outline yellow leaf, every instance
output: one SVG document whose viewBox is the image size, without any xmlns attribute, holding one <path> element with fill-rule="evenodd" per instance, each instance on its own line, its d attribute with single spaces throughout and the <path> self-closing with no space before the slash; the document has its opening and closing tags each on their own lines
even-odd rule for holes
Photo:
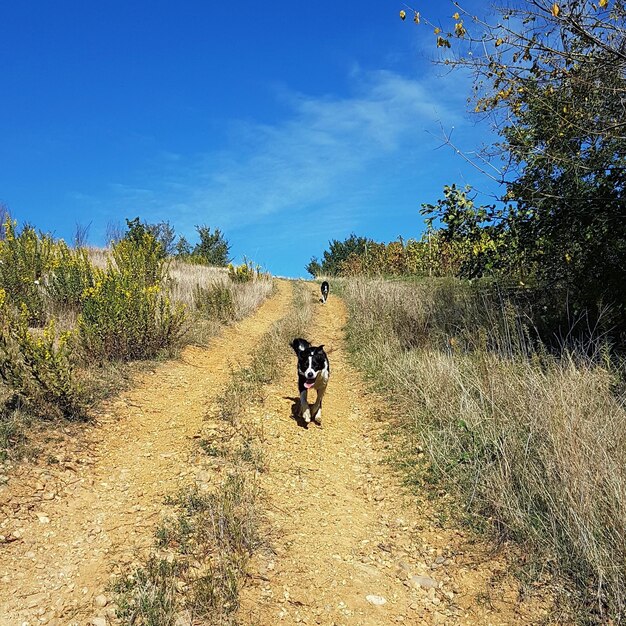
<svg viewBox="0 0 626 626">
<path fill-rule="evenodd" d="M 435 33 L 436 35 L 440 33 L 441 31 L 442 30 L 438 27 L 435 27 L 434 31 L 434 35 Z"/>
<path fill-rule="evenodd" d="M 414 19 L 413 17 L 415 23 L 418 24 L 420 23 L 420 14 L 419 12 L 415 12 L 414 17 Z"/>
<path fill-rule="evenodd" d="M 498 47 L 502 44 L 504 40 L 502 38 L 498 38 L 495 43 L 495 46 Z"/>
<path fill-rule="evenodd" d="M 404 20 L 405 20 L 406 16 L 406 12 L 403 10 L 401 10 L 399 14 L 401 19 Z"/>
<path fill-rule="evenodd" d="M 558 17 L 559 13 L 560 13 L 560 9 L 559 5 L 555 2 L 552 6 L 551 8 L 551 12 L 554 17 Z"/>
<path fill-rule="evenodd" d="M 458 20 L 459 20 L 460 16 L 458 12 L 454 12 L 456 13 L 452 15 L 453 19 Z"/>
<path fill-rule="evenodd" d="M 602 8 L 606 8 L 608 4 L 608 0 L 599 0 L 599 6 Z"/>
</svg>

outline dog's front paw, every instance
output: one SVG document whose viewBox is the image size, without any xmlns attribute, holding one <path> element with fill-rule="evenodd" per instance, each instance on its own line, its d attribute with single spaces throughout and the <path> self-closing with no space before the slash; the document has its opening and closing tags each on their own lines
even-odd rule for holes
<svg viewBox="0 0 626 626">
<path fill-rule="evenodd" d="M 313 418 L 316 423 L 321 426 L 322 424 L 322 414 L 321 407 L 314 416 L 314 418 Z"/>
<path fill-rule="evenodd" d="M 302 417 L 307 424 L 310 423 L 311 419 L 311 416 L 309 408 L 302 413 Z"/>
</svg>

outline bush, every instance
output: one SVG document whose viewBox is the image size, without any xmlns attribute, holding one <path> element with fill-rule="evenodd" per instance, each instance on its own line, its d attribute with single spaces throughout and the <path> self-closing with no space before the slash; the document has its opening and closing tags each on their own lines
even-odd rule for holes
<svg viewBox="0 0 626 626">
<path fill-rule="evenodd" d="M 26 224 L 18 235 L 16 231 L 16 223 L 9 219 L 4 223 L 5 237 L 0 242 L 0 286 L 17 306 L 24 304 L 27 312 L 29 324 L 39 326 L 45 322 L 45 308 L 44 295 L 40 284 L 43 278 L 49 270 L 52 264 L 54 243 L 50 236 L 37 233 L 33 227 Z"/>
<path fill-rule="evenodd" d="M 114 244 L 112 248 L 112 255 L 118 270 L 132 280 L 136 284 L 148 287 L 161 284 L 165 281 L 166 273 L 165 255 L 162 244 L 147 229 L 140 232 L 130 230 L 132 236 L 128 235 L 120 241 Z"/>
<path fill-rule="evenodd" d="M 85 417 L 85 408 L 81 399 L 81 391 L 74 376 L 71 361 L 72 354 L 69 342 L 70 332 L 57 336 L 53 320 L 38 334 L 31 332 L 28 327 L 29 313 L 23 304 L 19 313 L 14 310 L 7 304 L 7 293 L 0 289 L 0 377 L 10 390 L 13 403 L 27 407 L 37 417 L 62 417 L 77 419 Z"/>
<path fill-rule="evenodd" d="M 236 283 L 243 283 L 250 282 L 257 279 L 261 274 L 261 269 L 259 265 L 255 265 L 250 261 L 245 258 L 243 263 L 237 266 L 230 264 L 228 266 L 228 275 L 231 280 Z"/>
<path fill-rule="evenodd" d="M 171 350 L 179 343 L 184 333 L 185 311 L 182 305 L 172 306 L 159 285 L 146 286 L 145 281 L 137 278 L 137 273 L 127 270 L 121 272 L 109 266 L 107 272 L 97 271 L 95 285 L 86 291 L 78 324 L 80 343 L 87 358 L 97 360 L 125 360 L 153 358 L 164 350 Z"/>
<path fill-rule="evenodd" d="M 228 284 L 221 283 L 217 283 L 207 287 L 196 286 L 194 289 L 194 301 L 196 308 L 202 316 L 211 319 L 217 320 L 224 323 L 229 322 L 235 319 L 235 305 L 231 289 Z"/>
<path fill-rule="evenodd" d="M 46 291 L 54 305 L 75 310 L 79 310 L 86 291 L 94 285 L 94 268 L 90 261 L 87 250 L 83 248 L 72 250 L 61 240 L 56 245 L 54 251 L 54 258 L 52 269 L 45 282 Z"/>
</svg>

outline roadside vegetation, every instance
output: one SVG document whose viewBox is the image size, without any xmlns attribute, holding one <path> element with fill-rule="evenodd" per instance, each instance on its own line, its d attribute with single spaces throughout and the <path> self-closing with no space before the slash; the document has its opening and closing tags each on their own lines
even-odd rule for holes
<svg viewBox="0 0 626 626">
<path fill-rule="evenodd" d="M 254 552 L 267 546 L 262 534 L 263 498 L 255 479 L 256 474 L 265 470 L 263 429 L 250 412 L 263 398 L 263 386 L 273 381 L 279 374 L 292 338 L 303 333 L 311 315 L 311 293 L 295 282 L 292 310 L 265 334 L 252 354 L 250 365 L 233 371 L 229 383 L 210 409 L 198 452 L 208 466 L 220 469 L 213 484 L 207 490 L 196 486 L 166 498 L 169 513 L 157 529 L 154 547 L 142 566 L 119 578 L 113 585 L 118 618 L 122 624 L 172 626 L 178 623 L 203 623 L 218 626 L 236 624 L 235 615 L 239 605 L 239 590 L 245 575 L 247 563 Z"/>
<path fill-rule="evenodd" d="M 27 433 L 33 425 L 60 418 L 75 421 L 87 420 L 95 402 L 120 387 L 129 364 L 172 356 L 188 342 L 203 343 L 223 325 L 242 318 L 254 311 L 272 291 L 272 278 L 248 261 L 237 267 L 227 264 L 228 245 L 219 231 L 204 230 L 203 257 L 197 250 L 192 263 L 168 256 L 166 242 L 154 235 L 163 232 L 136 219 L 127 221 L 127 230 L 106 250 L 95 250 L 80 246 L 71 247 L 27 224 L 20 228 L 7 214 L 0 237 L 0 460 L 23 449 Z M 211 267 L 200 262 L 199 258 L 219 261 L 224 267 Z"/>
<path fill-rule="evenodd" d="M 396 460 L 411 483 L 435 493 L 442 487 L 454 493 L 462 503 L 463 516 L 474 528 L 520 544 L 528 558 L 522 573 L 536 583 L 546 573 L 553 574 L 563 592 L 561 609 L 569 611 L 566 621 L 609 623 L 621 621 L 626 614 L 626 414 L 624 372 L 610 356 L 610 350 L 601 339 L 583 346 L 565 345 L 558 355 L 537 343 L 522 311 L 489 290 L 448 279 L 393 281 L 377 279 L 345 279 L 343 290 L 350 309 L 349 343 L 359 365 L 386 396 L 392 408 Z"/>
</svg>

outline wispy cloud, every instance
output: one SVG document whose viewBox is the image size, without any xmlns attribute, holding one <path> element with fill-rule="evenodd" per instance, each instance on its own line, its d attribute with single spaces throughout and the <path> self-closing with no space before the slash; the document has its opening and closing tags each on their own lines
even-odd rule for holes
<svg viewBox="0 0 626 626">
<path fill-rule="evenodd" d="M 326 203 L 337 204 L 344 195 L 357 192 L 368 171 L 391 158 L 400 158 L 404 148 L 425 141 L 425 129 L 436 129 L 438 123 L 453 124 L 460 118 L 458 102 L 450 105 L 449 100 L 440 98 L 428 82 L 411 79 L 386 71 L 365 73 L 357 70 L 352 77 L 352 93 L 344 98 L 333 95 L 316 97 L 283 89 L 276 94 L 289 113 L 282 121 L 273 125 L 233 120 L 228 145 L 217 152 L 163 159 L 152 185 L 143 180 L 140 188 L 117 184 L 112 187 L 118 205 L 141 206 L 165 220 L 174 214 L 177 225 L 190 229 L 197 223 L 208 223 L 229 229 L 247 226 L 274 214 L 308 213 Z"/>
</svg>

